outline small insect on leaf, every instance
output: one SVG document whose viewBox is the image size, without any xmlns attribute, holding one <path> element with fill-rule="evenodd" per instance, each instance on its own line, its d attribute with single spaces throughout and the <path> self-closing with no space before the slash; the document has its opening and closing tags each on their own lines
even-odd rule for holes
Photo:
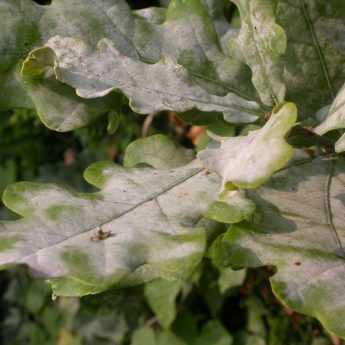
<svg viewBox="0 0 345 345">
<path fill-rule="evenodd" d="M 95 234 L 91 236 L 90 240 L 93 241 L 102 241 L 112 236 L 112 232 L 110 231 L 105 231 L 100 227 L 98 227 L 96 232 Z"/>
<path fill-rule="evenodd" d="M 264 115 L 265 122 L 266 120 L 267 122 L 270 118 L 272 114 L 272 112 L 266 112 Z"/>
<path fill-rule="evenodd" d="M 293 264 L 296 266 L 301 266 L 302 263 L 298 261 Z"/>
</svg>

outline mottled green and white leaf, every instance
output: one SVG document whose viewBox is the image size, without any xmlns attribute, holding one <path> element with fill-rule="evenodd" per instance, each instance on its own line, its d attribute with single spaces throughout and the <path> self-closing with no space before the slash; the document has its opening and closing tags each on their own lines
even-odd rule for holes
<svg viewBox="0 0 345 345">
<path fill-rule="evenodd" d="M 38 72 L 34 75 L 27 75 L 36 58 L 37 69 L 40 63 L 43 71 L 48 69 L 53 61 L 46 51 L 34 50 L 28 57 L 23 73 L 18 73 L 18 65 L 21 65 L 21 61 L 32 48 L 38 45 L 42 45 L 49 38 L 52 33 L 62 32 L 83 39 L 90 44 L 95 43 L 95 39 L 106 37 L 118 38 L 102 16 L 105 12 L 105 3 L 99 8 L 94 7 L 92 1 L 64 1 L 54 2 L 51 6 L 42 7 L 29 0 L 4 0 L 0 6 L 1 28 L 2 34 L 0 38 L 0 78 L 3 90 L 0 95 L 0 109 L 7 110 L 14 107 L 35 108 L 41 119 L 49 128 L 59 131 L 68 131 L 88 124 L 97 117 L 105 113 L 117 104 L 117 99 L 110 96 L 102 100 L 88 101 L 77 96 L 72 88 L 57 81 L 52 72 L 47 75 Z M 90 28 L 93 27 L 92 34 Z"/>
<path fill-rule="evenodd" d="M 51 282 L 55 295 L 75 295 L 79 296 L 103 291 L 112 286 L 122 286 L 145 282 L 156 278 L 179 279 L 189 276 L 202 257 L 205 247 L 206 238 L 205 229 L 199 222 L 212 201 L 216 198 L 219 181 L 217 176 L 205 174 L 201 165 L 197 160 L 178 169 L 165 169 L 139 168 L 127 169 L 109 162 L 103 162 L 92 165 L 85 173 L 86 180 L 101 190 L 90 194 L 77 193 L 53 184 L 18 183 L 8 187 L 4 193 L 3 202 L 12 210 L 24 218 L 12 222 L 4 221 L 0 222 L 1 240 L 0 262 L 3 268 L 16 264 L 27 264 L 33 271 Z M 107 235 L 103 239 L 98 237 L 100 231 Z"/>
<path fill-rule="evenodd" d="M 238 36 L 230 42 L 232 53 L 237 54 L 242 60 L 250 66 L 253 74 L 252 80 L 263 102 L 267 105 L 272 106 L 275 104 L 279 104 L 284 101 L 286 89 L 284 81 L 282 57 L 286 50 L 287 44 L 287 39 L 284 29 L 276 23 L 275 12 L 276 3 L 272 1 L 262 0 L 232 0 L 239 9 L 241 17 L 241 28 Z"/>
<path fill-rule="evenodd" d="M 54 54 L 47 48 L 41 48 L 31 52 L 24 62 L 21 69 L 22 84 L 27 93 L 34 105 L 38 115 L 43 123 L 49 128 L 54 130 L 63 132 L 75 129 L 87 125 L 99 116 L 108 112 L 111 108 L 116 109 L 120 104 L 120 96 L 112 94 L 102 99 L 88 100 L 83 99 L 77 96 L 74 89 L 56 80 L 53 72 L 54 64 Z"/>
<path fill-rule="evenodd" d="M 192 161 L 194 154 L 192 150 L 177 146 L 169 137 L 159 134 L 147 138 L 139 139 L 131 143 L 126 150 L 124 162 L 124 167 L 133 167 L 140 164 L 147 164 L 155 168 L 159 169 L 174 168 L 185 165 Z"/>
<path fill-rule="evenodd" d="M 218 200 L 211 204 L 205 216 L 206 217 L 214 220 L 219 222 L 232 224 L 240 222 L 249 218 L 255 210 L 255 205 L 250 199 L 246 198 L 245 192 L 240 190 L 226 191 L 228 190 L 222 192 L 219 196 Z"/>
<path fill-rule="evenodd" d="M 247 100 L 255 99 L 254 90 L 250 83 L 247 67 L 227 55 L 219 44 L 220 37 L 230 28 L 224 17 L 224 8 L 211 2 L 206 4 L 199 0 L 186 2 L 178 0 L 171 2 L 168 9 L 155 8 L 132 12 L 125 0 L 112 0 L 95 5 L 94 0 L 63 0 L 44 7 L 36 5 L 30 0 L 5 1 L 0 10 L 5 19 L 0 26 L 4 33 L 0 46 L 4 51 L 0 65 L 4 69 L 14 68 L 32 48 L 43 45 L 57 35 L 68 38 L 73 46 L 70 51 L 75 50 L 72 57 L 87 60 L 91 53 L 97 56 L 97 45 L 105 41 L 122 56 L 134 61 L 137 68 L 146 67 L 136 79 L 135 71 L 120 74 L 118 79 L 106 87 L 108 91 L 102 89 L 109 82 L 101 78 L 108 72 L 104 60 L 95 58 L 92 64 L 97 64 L 101 70 L 95 75 L 91 74 L 94 67 L 78 62 L 83 71 L 70 73 L 82 73 L 75 78 L 81 83 L 71 82 L 67 77 L 61 80 L 69 86 L 59 82 L 53 74 L 43 74 L 33 82 L 27 74 L 23 73 L 24 81 L 15 73 L 5 70 L 1 77 L 5 82 L 6 91 L 0 101 L 0 106 L 5 109 L 14 106 L 22 106 L 35 107 L 44 123 L 54 130 L 65 131 L 86 125 L 96 117 L 111 109 L 117 100 L 101 97 L 113 89 L 119 89 L 133 100 L 133 109 L 143 113 L 164 109 L 179 110 L 197 107 L 205 111 L 214 110 L 223 112 L 226 118 L 242 122 L 254 121 L 263 112 L 256 103 Z M 173 85 L 175 73 L 171 70 L 179 70 L 182 65 L 184 70 L 185 86 L 180 92 L 175 92 L 181 84 L 170 87 L 166 80 L 171 78 Z M 80 90 L 86 80 L 93 84 L 93 89 L 75 96 L 73 88 Z M 59 58 L 59 66 L 71 68 L 71 56 L 62 56 L 56 52 Z M 34 49 L 25 64 L 31 64 L 41 53 L 40 49 Z M 80 95 L 87 98 L 93 97 L 101 98 L 93 102 L 83 100 Z M 141 74 L 150 73 L 153 68 L 152 77 L 140 78 Z M 12 95 L 16 93 L 24 95 L 17 99 Z M 119 64 L 119 69 L 130 67 Z M 128 93 L 128 88 L 137 91 L 133 93 Z M 147 96 L 147 105 L 142 104 Z M 123 90 L 123 84 L 127 84 L 127 89 Z M 160 99 L 154 105 L 156 96 Z M 208 106 L 212 99 L 215 104 Z M 159 71 L 152 66 L 160 66 Z M 213 22 L 217 20 L 217 29 Z M 163 77 L 157 79 L 161 72 Z M 152 102 L 152 108 L 147 107 Z"/>
<path fill-rule="evenodd" d="M 223 189 L 230 189 L 234 186 L 241 188 L 255 188 L 267 181 L 272 174 L 284 166 L 291 158 L 293 154 L 293 149 L 285 140 L 285 136 L 294 125 L 297 119 L 297 107 L 292 103 L 286 103 L 281 107 L 277 113 L 273 112 L 271 117 L 261 129 L 249 132 L 246 136 L 233 137 L 221 142 L 219 147 L 206 149 L 200 152 L 199 156 L 208 170 L 217 172 L 222 177 L 223 185 Z"/>
<path fill-rule="evenodd" d="M 266 186 L 250 193 L 259 210 L 250 224 L 242 223 L 231 227 L 218 244 L 213 253 L 213 258 L 220 264 L 236 267 L 256 267 L 270 264 L 277 268 L 277 273 L 270 279 L 273 290 L 278 297 L 293 310 L 316 317 L 330 332 L 345 338 L 345 308 L 343 303 L 345 272 L 344 250 L 341 243 L 345 240 L 344 196 L 345 174 L 345 163 L 341 158 L 336 161 L 318 158 L 312 161 L 294 164 L 275 175 Z"/>
<path fill-rule="evenodd" d="M 328 116 L 319 126 L 315 128 L 315 132 L 320 135 L 326 134 L 327 132 L 338 129 L 345 129 L 345 87 L 344 85 L 338 94 L 328 112 Z M 335 151 L 339 153 L 345 151 L 345 134 L 335 143 Z"/>
<path fill-rule="evenodd" d="M 99 42 L 96 50 L 88 54 L 86 45 L 71 38 L 56 36 L 50 40 L 47 44 L 55 53 L 57 57 L 56 64 L 56 75 L 63 82 L 75 88 L 78 95 L 84 98 L 93 98 L 102 97 L 114 90 L 120 90 L 129 98 L 132 109 L 139 113 L 145 114 L 165 110 L 171 110 L 182 112 L 193 108 L 197 108 L 203 111 L 215 111 L 223 113 L 242 113 L 246 115 L 260 115 L 260 107 L 254 102 L 248 101 L 233 93 L 229 93 L 224 96 L 218 96 L 210 93 L 195 82 L 186 68 L 178 63 L 174 58 L 167 57 L 154 64 L 149 64 L 122 54 L 114 45 L 112 41 L 104 39 Z"/>
<path fill-rule="evenodd" d="M 337 1 L 301 0 L 292 2 L 288 0 L 277 0 L 276 5 L 276 21 L 285 31 L 287 38 L 287 48 L 284 57 L 284 79 L 287 90 L 286 98 L 293 101 L 297 104 L 301 118 L 310 117 L 321 108 L 333 101 L 336 93 L 344 83 L 345 75 L 345 52 L 343 39 L 345 32 L 345 8 L 341 2 Z"/>
</svg>

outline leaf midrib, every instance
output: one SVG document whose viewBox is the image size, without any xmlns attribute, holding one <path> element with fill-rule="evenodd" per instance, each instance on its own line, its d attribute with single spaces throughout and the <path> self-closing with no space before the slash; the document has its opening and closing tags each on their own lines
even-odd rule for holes
<svg viewBox="0 0 345 345">
<path fill-rule="evenodd" d="M 328 228 L 330 231 L 333 239 L 336 245 L 340 251 L 341 252 L 341 256 L 345 259 L 345 250 L 342 244 L 341 238 L 340 237 L 337 231 L 335 224 L 334 224 L 332 208 L 331 197 L 331 190 L 332 182 L 334 175 L 335 165 L 334 161 L 330 160 L 328 164 L 329 166 L 328 170 L 329 170 L 325 184 L 324 195 L 324 209 L 327 222 Z"/>
<path fill-rule="evenodd" d="M 319 58 L 322 71 L 323 74 L 327 84 L 330 94 L 333 99 L 335 98 L 335 94 L 334 90 L 329 73 L 328 66 L 322 51 L 321 48 L 319 41 L 314 28 L 313 22 L 309 14 L 308 8 L 306 3 L 305 0 L 300 0 L 301 7 L 300 9 L 302 13 L 304 19 L 312 37 L 313 45 L 316 51 Z"/>
<path fill-rule="evenodd" d="M 133 211 L 144 204 L 151 201 L 168 192 L 183 183 L 194 177 L 202 172 L 205 168 L 199 168 L 187 177 L 182 178 L 169 186 L 164 190 L 154 194 L 127 210 L 118 215 L 117 217 L 111 218 L 97 225 L 94 225 L 93 227 L 67 237 L 60 241 L 54 243 L 45 247 L 39 248 L 31 253 L 26 255 L 23 257 L 16 259 L 16 261 L 23 261 L 32 256 L 33 255 L 37 255 L 40 251 L 49 249 L 54 247 L 70 239 L 86 233 L 94 231 L 94 228 L 98 226 L 101 227 L 114 220 L 120 218 Z M 106 200 L 103 201 L 107 202 Z"/>
<path fill-rule="evenodd" d="M 230 107 L 226 102 L 220 102 L 204 100 L 199 98 L 184 96 L 186 95 L 180 95 L 162 90 L 160 90 L 143 86 L 138 87 L 133 83 L 126 80 L 125 87 L 129 89 L 138 90 L 142 90 L 153 93 L 160 94 L 160 95 L 173 97 L 191 101 L 191 102 L 203 104 L 208 105 L 210 104 L 221 107 L 231 110 L 236 110 L 249 113 L 258 116 L 262 114 L 262 110 L 257 102 L 253 101 L 247 101 L 249 100 L 244 98 L 238 93 L 232 92 L 232 95 L 241 98 L 245 101 L 250 102 L 257 105 L 259 109 L 256 110 L 248 108 L 235 104 L 236 100 L 234 100 Z M 133 96 L 127 95 L 128 93 L 120 87 L 115 86 L 111 85 L 107 82 L 106 83 L 102 81 L 103 84 L 108 86 L 106 90 L 110 90 L 108 93 L 112 90 L 119 90 L 123 92 L 128 98 L 133 99 Z M 62 82 L 71 85 L 63 76 L 62 73 L 56 72 L 56 77 Z M 111 83 L 123 84 L 123 80 L 118 79 L 111 77 Z M 71 87 L 76 88 L 78 97 L 84 98 L 86 97 L 81 96 L 80 91 L 84 89 L 80 87 Z M 221 96 L 214 95 L 209 93 L 210 97 L 215 97 L 222 98 Z M 77 75 L 81 73 L 72 71 L 69 73 Z M 186 70 L 189 74 L 189 70 L 184 67 L 185 66 L 179 65 Z M 229 93 L 223 97 L 224 98 L 231 94 Z M 88 87 L 84 90 L 90 90 Z M 141 60 L 137 60 L 139 61 L 134 62 L 141 62 Z M 202 76 L 195 76 L 200 78 Z M 169 109 L 168 105 L 166 109 Z M 84 73 L 82 76 L 85 77 Z M 207 91 L 203 89 L 205 92 Z"/>
</svg>

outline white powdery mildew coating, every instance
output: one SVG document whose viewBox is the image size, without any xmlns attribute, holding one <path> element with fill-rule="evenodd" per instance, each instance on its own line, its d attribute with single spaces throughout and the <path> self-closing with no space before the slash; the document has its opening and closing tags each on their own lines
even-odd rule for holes
<svg viewBox="0 0 345 345">
<path fill-rule="evenodd" d="M 242 113 L 251 115 L 259 112 L 259 107 L 256 102 L 247 101 L 234 94 L 230 93 L 223 97 L 210 94 L 191 79 L 188 71 L 171 57 L 164 58 L 155 64 L 148 64 L 124 55 L 118 50 L 110 40 L 104 39 L 98 43 L 98 49 L 95 53 L 82 57 L 82 63 L 75 63 L 67 68 L 57 68 L 57 75 L 62 81 L 76 88 L 78 95 L 84 98 L 95 98 L 104 96 L 116 89 L 120 89 L 131 101 L 131 106 L 139 113 L 148 113 L 163 110 L 185 111 L 194 107 L 204 111 L 232 112 L 236 110 Z M 63 45 L 72 45 L 68 38 L 54 37 L 55 46 L 59 41 Z M 58 66 L 64 66 L 64 61 L 58 60 Z M 74 44 L 69 48 L 73 49 Z"/>
<path fill-rule="evenodd" d="M 220 148 L 203 150 L 199 153 L 199 157 L 210 171 L 215 171 L 223 178 L 223 189 L 228 182 L 243 188 L 255 188 L 263 183 L 276 171 L 283 167 L 290 159 L 293 153 L 293 149 L 285 140 L 285 136 L 295 123 L 297 119 L 297 111 L 296 106 L 292 103 L 286 103 L 278 113 L 272 115 L 268 122 L 260 129 L 255 131 L 251 131 L 247 136 L 230 138 L 221 142 Z"/>
<path fill-rule="evenodd" d="M 205 242 L 204 230 L 198 227 L 198 222 L 210 203 L 216 198 L 216 191 L 220 180 L 215 176 L 209 176 L 202 173 L 200 163 L 194 162 L 184 167 L 175 169 L 156 170 L 150 168 L 144 169 L 127 169 L 114 165 L 93 166 L 87 177 L 92 183 L 104 185 L 102 191 L 92 194 L 74 194 L 53 185 L 38 185 L 39 188 L 31 187 L 23 194 L 32 207 L 30 218 L 4 225 L 9 232 L 21 236 L 10 250 L 0 253 L 1 264 L 17 262 L 27 264 L 35 273 L 48 278 L 60 278 L 69 277 L 87 284 L 94 284 L 97 277 L 104 283 L 113 283 L 122 279 L 141 279 L 145 271 L 149 279 L 163 274 L 176 276 L 188 268 L 203 253 Z M 100 229 L 109 235 L 105 240 L 93 239 Z M 184 190 L 188 190 L 188 197 L 184 195 Z"/>
<path fill-rule="evenodd" d="M 330 330 L 338 334 L 345 334 L 344 323 L 338 320 L 344 320 L 345 312 L 343 296 L 345 292 L 344 288 L 345 272 L 344 252 L 335 238 L 334 227 L 341 242 L 345 244 L 345 219 L 344 204 L 342 200 L 344 176 L 344 161 L 334 162 L 334 172 L 330 188 L 328 184 L 331 161 L 322 159 L 317 159 L 312 162 L 291 167 L 275 175 L 265 187 L 250 193 L 259 211 L 259 215 L 254 218 L 255 230 L 237 229 L 235 242 L 230 244 L 238 251 L 249 250 L 256 259 L 255 265 L 272 265 L 277 268 L 277 272 L 271 279 L 274 292 L 293 309 L 316 317 Z M 327 207 L 329 201 L 331 208 Z"/>
<path fill-rule="evenodd" d="M 231 44 L 234 50 L 238 49 L 241 53 L 242 57 L 252 70 L 253 74 L 252 80 L 262 100 L 265 104 L 270 105 L 284 101 L 286 89 L 283 77 L 283 65 L 280 59 L 285 52 L 287 44 L 287 39 L 284 30 L 275 21 L 273 5 L 266 1 L 258 0 L 247 1 L 245 0 L 233 0 L 240 10 L 241 18 L 241 29 L 237 38 L 233 40 Z"/>
<path fill-rule="evenodd" d="M 345 86 L 344 86 L 339 92 L 330 109 L 328 116 L 325 121 L 315 128 L 315 132 L 320 135 L 326 134 L 328 132 L 337 129 L 341 129 L 345 128 Z M 339 153 L 345 151 L 345 134 L 335 143 L 335 150 Z"/>
</svg>

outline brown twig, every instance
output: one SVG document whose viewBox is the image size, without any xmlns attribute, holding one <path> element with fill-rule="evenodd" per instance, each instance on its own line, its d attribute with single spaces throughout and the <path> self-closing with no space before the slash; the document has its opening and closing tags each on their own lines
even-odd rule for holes
<svg viewBox="0 0 345 345">
<path fill-rule="evenodd" d="M 152 113 L 148 115 L 146 117 L 142 127 L 142 136 L 143 138 L 147 137 L 149 130 L 154 119 L 157 113 Z"/>
<path fill-rule="evenodd" d="M 330 338 L 333 345 L 342 345 L 343 343 L 341 339 L 333 335 L 331 335 Z"/>
</svg>

